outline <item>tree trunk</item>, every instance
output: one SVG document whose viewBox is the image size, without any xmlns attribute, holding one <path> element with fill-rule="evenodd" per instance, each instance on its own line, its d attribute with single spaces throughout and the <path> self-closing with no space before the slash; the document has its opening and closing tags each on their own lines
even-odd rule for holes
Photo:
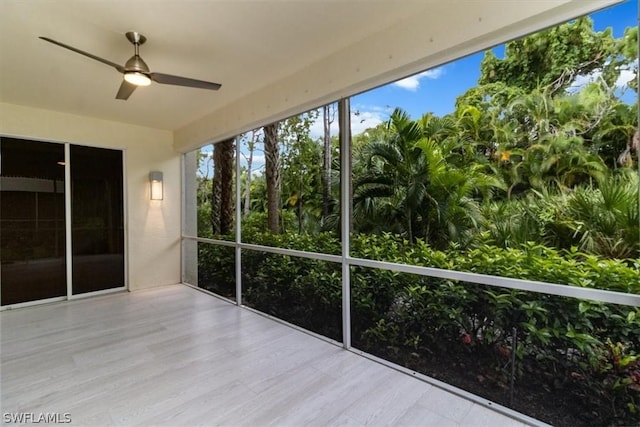
<svg viewBox="0 0 640 427">
<path fill-rule="evenodd" d="M 407 227 L 408 239 L 411 245 L 412 243 L 413 245 L 413 237 L 412 218 L 412 210 L 409 208 L 407 208 L 407 212 L 408 218 Z"/>
<path fill-rule="evenodd" d="M 331 193 L 331 162 L 332 158 L 331 153 L 331 124 L 333 120 L 330 115 L 330 105 L 325 105 L 323 108 L 324 142 L 323 159 L 323 182 L 322 211 L 322 220 L 325 221 L 329 214 Z"/>
<path fill-rule="evenodd" d="M 214 235 L 220 235 L 227 234 L 232 230 L 234 216 L 233 193 L 234 139 L 230 139 L 214 144 L 213 161 L 214 159 L 214 174 L 212 186 L 212 230 Z"/>
<path fill-rule="evenodd" d="M 247 176 L 245 182 L 245 195 L 243 211 L 243 217 L 248 217 L 250 213 L 250 206 L 251 200 L 250 195 L 251 191 L 252 169 L 253 157 L 255 148 L 255 144 L 257 136 L 257 132 L 254 130 L 252 133 L 251 139 L 248 143 L 249 154 L 247 158 Z"/>
<path fill-rule="evenodd" d="M 280 194 L 280 177 L 279 150 L 277 138 L 277 123 L 264 126 L 264 145 L 267 193 L 267 219 L 269 231 L 275 234 L 280 233 L 279 220 Z"/>
<path fill-rule="evenodd" d="M 220 234 L 221 226 L 220 222 L 221 202 L 221 196 L 222 188 L 221 184 L 220 171 L 218 166 L 220 161 L 220 153 L 216 143 L 213 151 L 214 173 L 212 178 L 211 193 L 211 203 L 210 222 L 213 236 Z"/>
</svg>

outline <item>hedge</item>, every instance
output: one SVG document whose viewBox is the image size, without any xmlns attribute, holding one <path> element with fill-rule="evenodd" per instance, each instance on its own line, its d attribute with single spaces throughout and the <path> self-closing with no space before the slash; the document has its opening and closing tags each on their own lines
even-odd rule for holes
<svg viewBox="0 0 640 427">
<path fill-rule="evenodd" d="M 401 273 L 380 269 L 351 267 L 352 343 L 358 348 L 443 379 L 526 413 L 532 408 L 559 404 L 551 401 L 531 402 L 530 398 L 546 399 L 550 393 L 563 399 L 561 411 L 572 417 L 568 423 L 587 425 L 640 424 L 640 308 L 623 306 Z M 351 241 L 352 256 L 393 262 L 640 294 L 640 260 L 609 260 L 574 251 L 560 251 L 533 244 L 509 250 L 491 246 L 462 251 L 454 247 L 444 251 L 438 251 L 421 242 L 411 244 L 392 234 L 354 236 Z M 341 264 L 253 251 L 242 251 L 242 273 L 245 304 L 336 340 L 341 340 Z M 311 235 L 255 233 L 250 237 L 254 243 L 311 252 L 340 253 L 340 241 L 328 233 Z M 235 259 L 228 248 L 202 244 L 199 262 L 200 275 L 219 282 L 235 277 L 229 273 Z M 517 389 L 531 394 L 510 400 L 512 379 Z M 464 366 L 468 373 L 446 373 Z M 516 362 L 512 371 L 512 351 Z M 545 417 L 534 410 L 533 416 Z"/>
</svg>

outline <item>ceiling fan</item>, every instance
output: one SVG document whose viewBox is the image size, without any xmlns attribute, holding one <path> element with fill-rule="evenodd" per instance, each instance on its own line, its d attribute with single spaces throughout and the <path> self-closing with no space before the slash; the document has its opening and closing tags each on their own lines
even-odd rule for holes
<svg viewBox="0 0 640 427">
<path fill-rule="evenodd" d="M 125 76 L 115 98 L 126 101 L 138 86 L 149 86 L 152 80 L 157 83 L 213 90 L 218 90 L 221 86 L 221 84 L 161 73 L 152 72 L 139 54 L 139 47 L 147 41 L 146 37 L 138 32 L 126 32 L 126 38 L 134 45 L 134 54 L 123 66 L 81 50 L 49 38 L 40 36 L 39 38 L 46 41 L 88 57 L 103 63 L 112 67 Z"/>
</svg>

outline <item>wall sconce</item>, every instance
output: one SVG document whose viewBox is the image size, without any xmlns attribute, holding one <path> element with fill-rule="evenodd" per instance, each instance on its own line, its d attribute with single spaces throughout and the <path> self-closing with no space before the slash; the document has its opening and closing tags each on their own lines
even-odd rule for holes
<svg viewBox="0 0 640 427">
<path fill-rule="evenodd" d="M 150 189 L 150 200 L 163 200 L 163 173 L 159 171 L 153 171 L 149 173 Z"/>
</svg>

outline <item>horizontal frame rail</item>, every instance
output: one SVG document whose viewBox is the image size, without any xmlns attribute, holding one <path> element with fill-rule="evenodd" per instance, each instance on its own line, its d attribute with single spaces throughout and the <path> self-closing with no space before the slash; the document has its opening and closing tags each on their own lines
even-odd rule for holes
<svg viewBox="0 0 640 427">
<path fill-rule="evenodd" d="M 640 295 L 607 290 L 529 280 L 450 270 L 358 258 L 310 252 L 243 243 L 237 244 L 233 242 L 189 236 L 183 236 L 183 240 L 188 240 L 255 251 L 339 263 L 343 263 L 349 267 L 354 266 L 383 269 L 393 271 L 431 277 L 462 281 L 474 284 L 485 285 L 502 288 L 527 291 L 543 294 L 582 299 L 627 306 L 640 307 Z"/>
<path fill-rule="evenodd" d="M 206 238 L 191 236 L 182 236 L 182 240 L 197 241 L 195 242 L 204 243 L 215 244 L 217 245 L 231 247 L 236 247 L 236 243 L 232 241 L 227 241 L 215 239 Z"/>
<path fill-rule="evenodd" d="M 522 290 L 545 294 L 591 300 L 622 305 L 640 306 L 640 295 L 592 288 L 588 288 L 529 280 L 450 270 L 371 260 L 356 258 L 348 258 L 347 262 L 351 265 L 358 266 L 376 268 L 424 276 L 456 280 L 478 284 L 510 289 Z"/>
</svg>

